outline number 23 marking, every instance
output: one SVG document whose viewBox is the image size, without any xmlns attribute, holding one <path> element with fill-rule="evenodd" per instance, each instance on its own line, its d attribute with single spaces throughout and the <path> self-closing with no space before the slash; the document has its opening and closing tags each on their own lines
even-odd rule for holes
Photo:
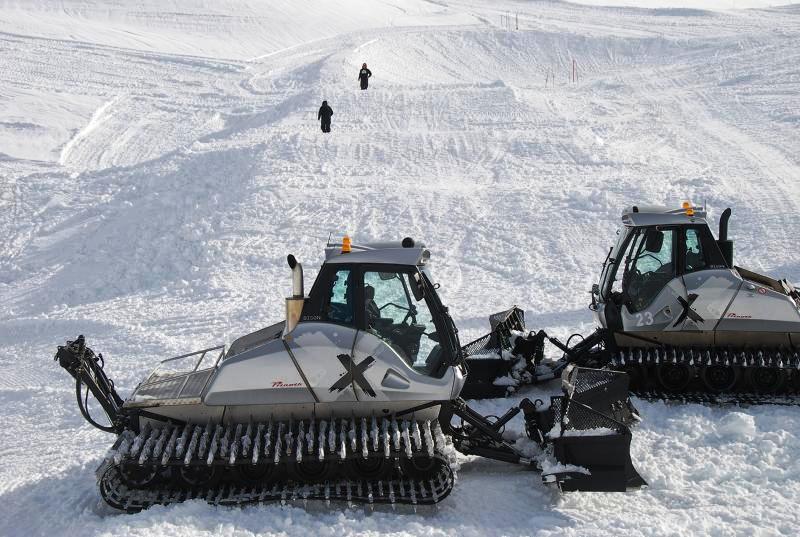
<svg viewBox="0 0 800 537">
<path fill-rule="evenodd" d="M 648 312 L 642 313 L 636 313 L 636 326 L 640 327 L 643 326 L 648 326 L 653 324 L 653 317 L 652 313 Z"/>
</svg>

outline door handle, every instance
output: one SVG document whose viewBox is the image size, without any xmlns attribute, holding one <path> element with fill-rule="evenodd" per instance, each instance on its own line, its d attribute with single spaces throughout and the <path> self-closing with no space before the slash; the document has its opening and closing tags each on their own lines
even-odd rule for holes
<svg viewBox="0 0 800 537">
<path fill-rule="evenodd" d="M 392 389 L 407 389 L 410 385 L 410 381 L 393 369 L 388 369 L 381 382 L 381 387 Z"/>
</svg>

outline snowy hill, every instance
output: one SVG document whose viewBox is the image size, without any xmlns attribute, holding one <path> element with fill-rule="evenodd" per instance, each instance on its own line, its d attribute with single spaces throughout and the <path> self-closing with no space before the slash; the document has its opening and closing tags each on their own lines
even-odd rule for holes
<svg viewBox="0 0 800 537">
<path fill-rule="evenodd" d="M 0 413 L 5 431 L 0 442 L 0 535 L 336 535 L 369 534 L 418 535 L 796 535 L 800 530 L 800 412 L 791 408 L 726 409 L 637 402 L 645 422 L 634 431 L 633 460 L 651 487 L 630 494 L 558 494 L 542 486 L 536 475 L 497 463 L 464 458 L 456 491 L 436 510 L 414 513 L 273 506 L 227 509 L 192 503 L 118 517 L 100 505 L 93 474 L 112 438 L 87 426 L 77 412 L 70 380 L 51 360 L 56 345 L 82 332 L 109 359 L 108 371 L 126 395 L 158 359 L 230 340 L 281 318 L 290 282 L 284 254 L 293 252 L 315 276 L 326 238 L 348 232 L 358 240 L 417 237 L 429 244 L 442 290 L 465 342 L 487 329 L 486 315 L 516 303 L 526 310 L 528 325 L 562 336 L 592 329 L 588 298 L 625 206 L 640 203 L 676 206 L 685 199 L 708 203 L 713 217 L 730 205 L 738 264 L 800 283 L 800 185 L 800 6 L 760 1 L 659 1 L 647 9 L 549 2 L 393 1 L 60 2 L 0 3 Z M 334 109 L 332 134 L 321 134 L 315 112 L 324 98 Z M 365 61 L 375 75 L 367 92 L 357 90 L 356 73 Z M 503 411 L 512 400 L 480 404 L 481 410 Z M 574 59 L 579 81 L 569 82 Z"/>
</svg>

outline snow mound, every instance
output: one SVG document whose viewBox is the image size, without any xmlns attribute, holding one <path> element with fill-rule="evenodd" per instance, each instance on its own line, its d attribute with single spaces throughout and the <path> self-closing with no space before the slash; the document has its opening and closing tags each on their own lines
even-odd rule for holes
<svg viewBox="0 0 800 537">
<path fill-rule="evenodd" d="M 749 440 L 755 437 L 757 433 L 755 418 L 751 415 L 740 412 L 731 412 L 722 419 L 715 429 L 720 436 L 741 440 Z"/>
</svg>

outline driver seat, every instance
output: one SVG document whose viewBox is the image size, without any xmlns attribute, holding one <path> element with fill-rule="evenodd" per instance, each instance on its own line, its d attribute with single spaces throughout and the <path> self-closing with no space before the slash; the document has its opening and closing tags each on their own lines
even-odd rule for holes
<svg viewBox="0 0 800 537">
<path fill-rule="evenodd" d="M 375 321 L 380 318 L 381 312 L 374 300 L 375 292 L 375 288 L 369 285 L 365 285 L 364 289 L 365 299 L 365 319 L 367 328 L 375 328 Z"/>
<path fill-rule="evenodd" d="M 703 254 L 699 251 L 695 252 L 693 249 L 689 248 L 685 255 L 685 261 L 686 269 L 690 271 L 695 271 L 700 270 L 705 268 L 705 262 Z"/>
</svg>

